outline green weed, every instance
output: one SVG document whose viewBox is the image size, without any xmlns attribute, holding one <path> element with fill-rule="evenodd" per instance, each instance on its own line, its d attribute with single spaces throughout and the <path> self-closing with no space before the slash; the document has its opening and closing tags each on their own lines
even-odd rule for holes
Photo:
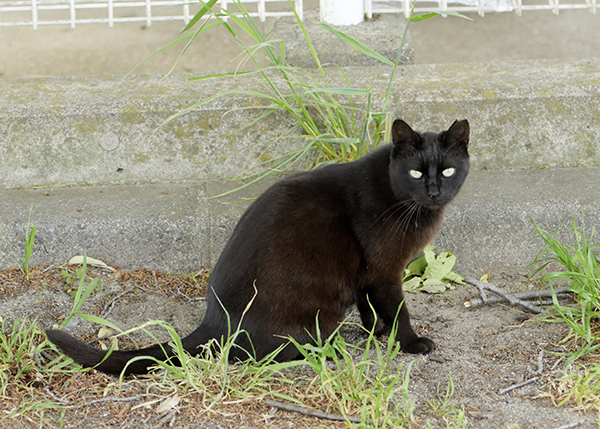
<svg viewBox="0 0 600 429">
<path fill-rule="evenodd" d="M 568 355 L 567 364 L 586 355 L 595 355 L 600 345 L 597 320 L 600 315 L 600 268 L 597 250 L 600 246 L 591 244 L 594 236 L 595 228 L 591 231 L 588 238 L 582 213 L 581 228 L 573 217 L 573 226 L 566 229 L 573 231 L 575 238 L 573 247 L 562 243 L 555 237 L 556 233 L 550 234 L 543 230 L 532 220 L 538 234 L 546 242 L 547 248 L 538 253 L 535 259 L 530 265 L 538 265 L 533 276 L 555 263 L 563 267 L 564 271 L 557 271 L 545 272 L 540 279 L 548 282 L 551 288 L 557 282 L 568 282 L 578 303 L 575 308 L 560 304 L 556 296 L 553 296 L 553 304 L 556 312 L 545 320 L 566 322 L 574 334 L 577 347 Z"/>
<path fill-rule="evenodd" d="M 37 227 L 35 226 L 30 227 L 30 222 L 31 216 L 33 209 L 33 205 L 32 203 L 30 210 L 25 233 L 25 251 L 22 257 L 19 251 L 11 244 L 5 240 L 0 238 L 0 240 L 9 246 L 12 250 L 15 256 L 18 261 L 19 268 L 25 277 L 27 281 L 29 281 L 30 271 L 30 260 L 33 250 L 35 238 Z"/>
<path fill-rule="evenodd" d="M 451 290 L 455 289 L 454 284 L 464 284 L 463 277 L 452 271 L 456 261 L 456 256 L 449 252 L 442 252 L 436 256 L 434 252 L 435 246 L 429 244 L 423 250 L 424 255 L 409 264 L 404 272 L 403 286 L 403 290 L 413 292 L 442 293 L 447 290 Z"/>
<path fill-rule="evenodd" d="M 449 375 L 449 381 L 446 387 L 444 395 L 440 393 L 439 388 L 437 393 L 438 401 L 430 403 L 430 405 L 435 414 L 440 415 L 446 424 L 446 428 L 462 428 L 466 427 L 467 423 L 466 413 L 463 407 L 457 407 L 449 402 L 454 394 L 454 383 L 451 375 Z M 428 421 L 428 428 L 432 427 Z"/>
<path fill-rule="evenodd" d="M 60 326 L 61 328 L 65 327 L 74 316 L 78 316 L 89 320 L 94 318 L 94 316 L 79 313 L 79 310 L 97 286 L 100 292 L 102 292 L 101 283 L 99 278 L 91 279 L 89 283 L 86 286 L 87 270 L 87 255 L 84 253 L 82 264 L 82 268 L 78 269 L 76 275 L 80 279 L 78 287 L 75 291 L 70 292 L 74 299 L 73 307 L 69 315 L 61 322 Z M 64 274 L 61 270 L 62 275 L 66 277 L 67 284 L 70 285 L 72 279 L 69 273 Z"/>
<path fill-rule="evenodd" d="M 543 396 L 548 396 L 553 402 L 555 406 L 560 407 L 568 404 L 583 412 L 593 412 L 600 413 L 600 364 L 593 364 L 588 367 L 581 365 L 574 368 L 567 368 L 564 376 L 557 379 L 549 381 L 549 392 Z"/>
<path fill-rule="evenodd" d="M 412 361 L 404 371 L 396 359 L 401 352 L 400 344 L 395 339 L 396 326 L 394 326 L 385 347 L 374 336 L 374 332 L 369 332 L 367 338 L 355 345 L 348 344 L 340 334 L 339 329 L 326 339 L 321 338 L 317 330 L 317 337 L 314 345 L 308 344 L 304 345 L 297 343 L 294 339 L 290 339 L 300 352 L 308 365 L 316 375 L 311 383 L 323 398 L 319 401 L 330 404 L 331 411 L 339 413 L 344 416 L 360 416 L 362 427 L 405 427 L 410 425 L 415 407 L 415 401 L 410 397 L 408 389 Z"/>
<path fill-rule="evenodd" d="M 232 78 L 243 75 L 258 75 L 263 82 L 264 92 L 252 90 L 232 89 L 220 92 L 169 117 L 165 122 L 172 120 L 216 99 L 233 94 L 246 96 L 261 100 L 263 113 L 232 133 L 232 135 L 257 123 L 277 112 L 285 112 L 293 121 L 294 125 L 276 140 L 284 138 L 300 139 L 306 143 L 299 149 L 257 164 L 257 172 L 241 177 L 250 181 L 235 190 L 240 189 L 277 172 L 294 167 L 300 160 L 305 160 L 305 168 L 309 169 L 329 164 L 355 160 L 365 155 L 367 151 L 390 139 L 392 116 L 386 111 L 394 78 L 405 42 L 410 22 L 416 22 L 435 17 L 437 13 L 412 16 L 408 19 L 394 63 L 341 31 L 322 23 L 323 28 L 340 38 L 363 54 L 374 58 L 391 67 L 390 77 L 380 112 L 373 109 L 370 88 L 357 88 L 352 85 L 341 68 L 330 68 L 338 71 L 345 86 L 332 87 L 306 29 L 296 12 L 290 0 L 290 6 L 294 11 L 297 23 L 302 32 L 318 72 L 288 65 L 285 58 L 285 40 L 267 40 L 239 0 L 232 0 L 238 11 L 221 10 L 217 13 L 213 9 L 217 0 L 199 1 L 203 6 L 183 31 L 187 33 L 154 54 L 149 58 L 180 43 L 186 43 L 181 53 L 182 56 L 203 32 L 222 25 L 244 50 L 246 57 L 243 61 L 252 63 L 255 70 L 214 74 L 188 79 L 194 81 L 219 78 Z M 238 31 L 247 34 L 256 43 L 247 47 L 239 36 Z M 457 13 L 446 11 L 443 13 L 467 18 Z"/>
<path fill-rule="evenodd" d="M 12 407 L 1 417 L 10 418 L 35 412 L 43 416 L 44 410 L 57 410 L 64 412 L 61 405 L 50 399 L 39 396 L 39 389 L 49 386 L 57 375 L 74 373 L 68 362 L 61 357 L 50 359 L 42 359 L 42 355 L 46 357 L 51 349 L 35 320 L 31 322 L 18 319 L 14 323 L 12 329 L 7 329 L 4 319 L 1 323 L 0 336 L 0 397 L 5 404 L 11 403 Z"/>
<path fill-rule="evenodd" d="M 173 350 L 179 365 L 156 360 L 156 370 L 153 374 L 162 388 L 183 395 L 198 395 L 205 412 L 218 406 L 249 401 L 255 402 L 271 398 L 314 408 L 349 418 L 360 419 L 359 427 L 405 427 L 410 425 L 415 407 L 414 399 L 410 397 L 408 388 L 412 363 L 404 370 L 396 358 L 401 354 L 400 346 L 395 340 L 395 325 L 386 345 L 380 343 L 370 331 L 366 339 L 355 345 L 348 344 L 339 333 L 339 328 L 328 338 L 321 338 L 318 328 L 314 344 L 299 344 L 292 338 L 288 339 L 305 359 L 279 363 L 276 359 L 279 349 L 257 362 L 248 354 L 248 359 L 231 363 L 229 357 L 238 337 L 247 334 L 239 325 L 231 331 L 229 337 L 201 346 L 201 353 L 197 356 L 192 356 L 184 350 L 180 339 L 173 327 L 162 321 L 152 321 L 117 335 L 122 336 L 141 329 L 159 342 L 146 328 L 159 325 L 169 333 L 171 340 L 168 346 Z M 85 317 L 98 323 L 113 327 L 101 319 Z"/>
</svg>

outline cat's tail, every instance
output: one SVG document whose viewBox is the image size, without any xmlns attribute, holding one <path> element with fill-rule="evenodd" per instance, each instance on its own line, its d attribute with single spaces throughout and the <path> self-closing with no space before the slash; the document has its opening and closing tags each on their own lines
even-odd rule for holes
<svg viewBox="0 0 600 429">
<path fill-rule="evenodd" d="M 168 343 L 158 344 L 143 349 L 128 351 L 122 351 L 114 350 L 107 356 L 108 351 L 102 350 L 89 345 L 75 338 L 68 333 L 62 330 L 46 330 L 47 338 L 64 352 L 68 356 L 78 363 L 85 367 L 91 367 L 109 374 L 120 375 L 125 367 L 125 374 L 143 374 L 148 372 L 149 367 L 156 365 L 156 361 L 150 358 L 154 358 L 160 361 L 164 361 L 170 358 L 173 365 L 179 365 L 179 361 L 175 358 L 171 347 Z M 197 354 L 197 344 L 188 350 L 186 346 L 190 341 L 184 341 L 193 336 L 191 335 L 183 340 L 185 349 L 192 354 Z M 150 357 L 134 361 L 128 365 L 129 361 L 136 357 Z M 194 339 L 197 339 L 199 332 L 194 331 Z"/>
</svg>

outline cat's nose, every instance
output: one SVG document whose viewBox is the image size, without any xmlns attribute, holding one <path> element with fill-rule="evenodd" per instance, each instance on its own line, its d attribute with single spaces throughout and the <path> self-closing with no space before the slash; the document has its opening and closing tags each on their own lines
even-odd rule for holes
<svg viewBox="0 0 600 429">
<path fill-rule="evenodd" d="M 432 200 L 436 200 L 439 197 L 440 193 L 439 189 L 435 188 L 431 189 L 428 189 L 428 195 Z"/>
</svg>

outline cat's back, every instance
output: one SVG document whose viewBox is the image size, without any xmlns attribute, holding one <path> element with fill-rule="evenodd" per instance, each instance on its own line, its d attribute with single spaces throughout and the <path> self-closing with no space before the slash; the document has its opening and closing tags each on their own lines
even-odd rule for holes
<svg viewBox="0 0 600 429">
<path fill-rule="evenodd" d="M 229 260 L 229 252 L 248 256 L 260 253 L 267 247 L 280 249 L 283 243 L 292 246 L 297 246 L 299 240 L 309 237 L 313 242 L 335 230 L 338 234 L 351 232 L 356 215 L 364 209 L 365 202 L 378 186 L 378 176 L 386 176 L 389 157 L 389 145 L 377 149 L 357 161 L 326 166 L 315 170 L 295 174 L 282 179 L 270 187 L 252 203 L 243 215 L 235 229 L 224 251 Z"/>
<path fill-rule="evenodd" d="M 298 173 L 283 179 L 271 187 L 260 198 L 264 200 L 298 203 L 304 202 L 309 205 L 311 200 L 318 200 L 324 203 L 338 204 L 358 193 L 363 193 L 363 189 L 380 176 L 387 176 L 388 172 L 390 145 L 385 145 L 373 151 L 364 157 L 355 161 L 330 165 L 310 171 Z"/>
</svg>

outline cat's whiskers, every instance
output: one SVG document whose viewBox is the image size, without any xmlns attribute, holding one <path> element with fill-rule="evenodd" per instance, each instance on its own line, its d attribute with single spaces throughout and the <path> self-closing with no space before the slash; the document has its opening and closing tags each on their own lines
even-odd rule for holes
<svg viewBox="0 0 600 429">
<path fill-rule="evenodd" d="M 403 224 L 407 222 L 406 218 L 410 219 L 413 208 L 416 203 L 411 200 L 404 200 L 397 203 L 390 207 L 393 211 L 382 221 L 378 233 L 383 228 L 391 221 L 394 223 L 389 227 L 388 232 L 388 237 L 391 232 L 394 226 L 399 224 Z M 397 215 L 399 211 L 404 211 L 399 216 Z M 398 228 L 396 230 L 393 234 L 397 234 Z"/>
<path fill-rule="evenodd" d="M 366 228 L 359 235 L 359 237 L 362 237 L 368 233 L 371 229 L 377 225 L 379 225 L 377 232 L 379 234 L 388 221 L 393 217 L 396 212 L 404 206 L 413 202 L 404 200 L 403 201 L 399 201 L 394 204 L 390 206 L 385 210 Z M 384 221 L 382 218 L 387 215 Z"/>
<path fill-rule="evenodd" d="M 421 205 L 414 201 L 410 201 L 410 205 L 406 211 L 395 221 L 396 227 L 393 236 L 397 236 L 400 232 L 403 239 L 404 238 L 413 220 L 417 222 L 421 211 Z"/>
</svg>

